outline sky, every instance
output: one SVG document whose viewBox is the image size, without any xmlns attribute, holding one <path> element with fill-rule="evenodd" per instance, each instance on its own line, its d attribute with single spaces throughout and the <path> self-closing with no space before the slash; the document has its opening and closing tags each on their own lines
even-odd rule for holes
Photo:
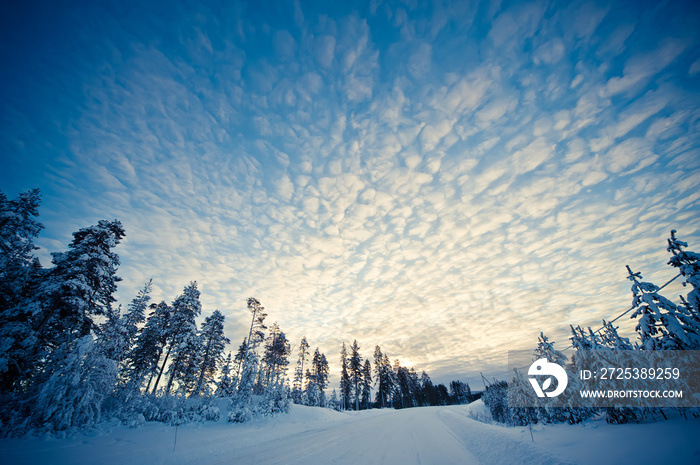
<svg viewBox="0 0 700 465">
<path fill-rule="evenodd" d="M 632 300 L 625 264 L 659 286 L 674 276 L 665 248 L 670 229 L 700 252 L 700 8 L 694 2 L 374 1 L 364 2 L 262 1 L 242 2 L 19 2 L 6 6 L 0 25 L 0 188 L 10 199 L 31 188 L 42 189 L 40 219 L 46 227 L 37 242 L 42 263 L 51 267 L 50 252 L 66 250 L 73 232 L 103 219 L 120 219 L 127 235 L 116 250 L 121 258 L 118 301 L 125 306 L 150 277 L 154 281 L 153 299 L 171 302 L 191 280 L 199 283 L 204 317 L 219 308 L 227 317 L 226 330 L 235 351 L 251 323 L 245 299 L 256 296 L 296 349 L 302 336 L 327 355 L 336 387 L 340 345 L 358 339 L 363 357 L 373 357 L 374 346 L 442 383 L 458 378 L 481 388 L 479 372 L 493 377 L 507 367 L 507 350 L 535 349 L 541 330 L 561 349 L 568 346 L 569 324 L 596 327 L 628 309 Z M 616 323 L 630 336 L 635 322 L 625 316 Z M 677 279 L 666 291 L 673 300 L 684 290 Z"/>
</svg>

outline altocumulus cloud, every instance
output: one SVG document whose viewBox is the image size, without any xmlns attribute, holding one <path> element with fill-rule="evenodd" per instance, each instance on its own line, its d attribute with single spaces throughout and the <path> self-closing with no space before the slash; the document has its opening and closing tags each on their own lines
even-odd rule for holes
<svg viewBox="0 0 700 465">
<path fill-rule="evenodd" d="M 533 348 L 540 330 L 566 347 L 568 324 L 594 325 L 627 309 L 630 298 L 623 265 L 628 264 L 659 284 L 672 277 L 663 247 L 671 228 L 700 249 L 697 187 L 700 183 L 697 8 L 690 2 L 657 8 L 651 3 L 627 2 L 609 6 L 593 2 L 527 3 L 432 2 L 428 7 L 374 1 L 321 8 L 302 2 L 280 2 L 271 7 L 201 3 L 133 8 L 90 5 L 67 11 L 55 6 L 12 13 L 27 28 L 9 27 L 4 31 L 3 65 L 14 71 L 2 78 L 0 140 L 4 169 L 0 179 L 7 194 L 37 186 L 44 192 L 42 253 L 64 249 L 72 231 L 103 218 L 120 218 L 128 234 L 118 253 L 122 256 L 120 299 L 126 303 L 147 278 L 154 277 L 156 299 L 172 300 L 191 279 L 200 282 L 206 313 L 218 308 L 228 316 L 228 333 L 236 345 L 243 338 L 246 323 L 245 298 L 255 295 L 296 345 L 303 334 L 334 362 L 342 342 L 357 338 L 369 358 L 376 343 L 391 356 L 407 359 L 442 382 L 503 369 L 506 350 Z M 620 320 L 628 334 L 633 325 Z"/>
</svg>

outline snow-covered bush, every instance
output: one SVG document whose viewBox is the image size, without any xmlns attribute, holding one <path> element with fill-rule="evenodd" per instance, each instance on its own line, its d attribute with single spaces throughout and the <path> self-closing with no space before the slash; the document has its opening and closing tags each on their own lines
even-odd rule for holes
<svg viewBox="0 0 700 465">
<path fill-rule="evenodd" d="M 505 381 L 498 381 L 489 385 L 484 392 L 482 397 L 484 404 L 488 407 L 494 421 L 502 423 L 509 423 L 511 418 L 511 413 L 507 403 L 508 393 L 508 383 Z"/>
<path fill-rule="evenodd" d="M 63 431 L 71 431 L 78 428 L 93 427 L 98 423 L 101 417 L 103 402 L 112 391 L 117 373 L 116 362 L 106 358 L 96 349 L 91 334 L 77 340 L 75 344 L 66 344 L 52 353 L 54 370 L 53 374 L 39 387 L 32 406 L 33 423 L 38 429 L 50 432 Z"/>
</svg>

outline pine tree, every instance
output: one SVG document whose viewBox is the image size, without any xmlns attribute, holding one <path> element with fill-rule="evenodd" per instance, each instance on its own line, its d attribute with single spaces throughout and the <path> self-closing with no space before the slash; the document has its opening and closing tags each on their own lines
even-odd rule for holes
<svg viewBox="0 0 700 465">
<path fill-rule="evenodd" d="M 316 348 L 313 359 L 313 364 L 315 376 L 315 382 L 319 390 L 319 397 L 320 401 L 319 406 L 325 406 L 325 391 L 328 385 L 329 367 L 325 354 L 321 353 L 318 348 Z"/>
<path fill-rule="evenodd" d="M 388 357 L 384 354 L 382 352 L 378 345 L 375 348 L 374 357 L 375 381 L 377 385 L 377 389 L 375 397 L 376 402 L 380 408 L 388 407 L 391 400 L 391 393 L 393 389 L 392 384 L 392 369 Z"/>
<path fill-rule="evenodd" d="M 306 372 L 307 383 L 304 397 L 306 405 L 315 406 L 325 406 L 325 390 L 328 384 L 329 367 L 325 355 L 320 352 L 316 347 L 311 364 L 311 369 Z"/>
<path fill-rule="evenodd" d="M 318 385 L 315 380 L 315 375 L 310 371 L 312 370 L 307 369 L 306 374 L 307 383 L 306 384 L 306 389 L 304 393 L 304 404 L 310 406 L 317 406 L 321 405 L 320 391 Z"/>
<path fill-rule="evenodd" d="M 166 337 L 167 343 L 167 349 L 152 391 L 156 393 L 161 377 L 170 358 L 172 360 L 168 370 L 168 381 L 165 390 L 166 394 L 170 393 L 173 383 L 177 377 L 184 375 L 189 356 L 188 352 L 196 345 L 197 328 L 195 319 L 201 312 L 200 293 L 197 288 L 197 282 L 192 282 L 183 289 L 183 293 L 174 300 L 170 308 L 171 314 L 169 318 Z"/>
<path fill-rule="evenodd" d="M 425 371 L 423 371 L 420 378 L 420 388 L 419 405 L 423 406 L 428 405 L 432 406 L 439 405 L 437 397 L 437 393 L 430 377 Z"/>
<path fill-rule="evenodd" d="M 145 393 L 149 392 L 150 386 L 158 372 L 160 359 L 169 337 L 170 331 L 170 320 L 172 312 L 170 306 L 164 302 L 150 305 L 152 311 L 149 316 L 144 327 L 138 332 L 135 344 L 127 354 L 121 376 L 125 385 L 130 386 L 132 390 L 138 391 L 143 385 L 146 378 L 148 378 L 148 383 L 145 388 Z"/>
<path fill-rule="evenodd" d="M 341 409 L 346 410 L 350 409 L 350 400 L 351 386 L 350 377 L 348 371 L 348 366 L 347 351 L 345 343 L 343 342 L 341 350 L 341 357 L 340 361 L 341 365 L 340 392 L 340 401 Z"/>
<path fill-rule="evenodd" d="M 167 373 L 169 374 L 169 382 L 166 388 L 166 394 L 170 394 L 172 386 L 177 382 L 176 393 L 182 396 L 193 395 L 197 385 L 201 372 L 200 368 L 203 362 L 204 346 L 204 341 L 202 335 L 197 332 L 187 333 L 185 338 L 174 348 L 172 353 L 173 357 Z"/>
<path fill-rule="evenodd" d="M 199 375 L 196 386 L 191 395 L 195 396 L 199 395 L 204 385 L 212 382 L 216 373 L 218 367 L 223 361 L 223 355 L 226 345 L 231 342 L 224 334 L 224 325 L 225 317 L 219 310 L 215 310 L 212 314 L 205 319 L 201 326 L 200 335 L 204 345 L 204 350 L 199 370 Z"/>
<path fill-rule="evenodd" d="M 361 399 L 362 373 L 362 358 L 359 353 L 360 347 L 355 339 L 350 349 L 351 351 L 348 361 L 348 366 L 350 381 L 352 388 L 352 394 L 355 406 L 355 410 L 359 410 Z"/>
<path fill-rule="evenodd" d="M 287 367 L 289 363 L 288 357 L 291 351 L 289 343 L 284 332 L 281 331 L 277 323 L 273 323 L 266 341 L 263 354 L 261 361 L 262 365 L 261 376 L 261 384 L 263 388 L 279 384 L 282 382 L 286 375 Z"/>
<path fill-rule="evenodd" d="M 533 361 L 542 358 L 546 358 L 549 362 L 558 364 L 563 367 L 567 367 L 568 359 L 562 352 L 555 349 L 554 346 L 555 343 L 549 341 L 548 337 L 541 332 L 538 338 L 538 345 L 534 352 Z M 559 422 L 568 420 L 574 416 L 568 409 L 561 408 L 564 402 L 560 396 L 548 402 L 548 406 L 544 409 L 539 409 L 539 414 L 542 420 Z M 573 377 L 569 375 L 569 380 Z"/>
<path fill-rule="evenodd" d="M 36 317 L 37 324 L 36 330 L 43 344 L 54 347 L 63 342 L 68 342 L 88 334 L 95 329 L 94 316 L 107 314 L 115 299 L 113 295 L 117 288 L 117 283 L 122 280 L 115 274 L 120 263 L 118 255 L 111 250 L 119 244 L 125 233 L 120 222 L 100 220 L 97 224 L 73 233 L 73 239 L 67 252 L 52 253 L 54 268 L 50 270 L 47 277 L 40 290 L 42 306 L 38 311 Z"/>
<path fill-rule="evenodd" d="M 451 393 L 450 396 L 453 400 L 452 402 L 455 404 L 465 404 L 471 402 L 471 391 L 469 385 L 457 380 L 450 382 L 450 389 Z"/>
<path fill-rule="evenodd" d="M 257 348 L 264 340 L 266 327 L 264 324 L 264 320 L 267 315 L 264 311 L 264 308 L 257 299 L 250 297 L 247 302 L 252 317 L 243 360 L 241 367 L 241 374 L 239 378 L 238 392 L 241 396 L 243 403 L 248 403 L 252 394 L 255 381 L 258 371 L 259 357 L 257 353 Z"/>
<path fill-rule="evenodd" d="M 393 395 L 394 399 L 393 401 L 395 408 L 408 408 L 418 406 L 417 400 L 420 382 L 414 369 L 401 366 L 398 358 L 394 364 L 394 372 L 395 378 Z"/>
<path fill-rule="evenodd" d="M 138 324 L 145 322 L 145 310 L 150 299 L 151 281 L 149 281 L 129 305 L 127 313 L 121 316 L 121 305 L 116 309 L 107 309 L 107 321 L 100 326 L 100 330 L 97 339 L 97 343 L 106 357 L 115 361 L 119 365 L 124 359 L 134 343 L 138 332 Z"/>
<path fill-rule="evenodd" d="M 138 293 L 136 297 L 131 301 L 127 308 L 127 312 L 124 316 L 124 328 L 125 348 L 128 350 L 134 343 L 138 334 L 139 326 L 146 321 L 146 312 L 151 298 L 150 294 L 152 290 L 152 280 L 151 278 Z M 118 361 L 123 360 L 123 356 Z"/>
<path fill-rule="evenodd" d="M 235 373 L 234 378 L 234 386 L 237 386 L 241 375 L 241 371 L 246 354 L 247 350 L 247 338 L 244 338 L 233 360 L 233 368 L 232 372 Z"/>
<path fill-rule="evenodd" d="M 302 397 L 305 390 L 304 381 L 304 365 L 306 358 L 309 354 L 309 345 L 305 336 L 304 336 L 301 341 L 298 352 L 298 359 L 294 376 L 292 392 L 292 398 L 295 403 L 300 404 L 303 402 Z"/>
<path fill-rule="evenodd" d="M 510 424 L 517 426 L 523 426 L 530 425 L 537 422 L 538 418 L 536 408 L 525 406 L 532 403 L 533 398 L 531 385 L 523 379 L 523 375 L 516 369 L 514 369 L 514 375 L 507 386 L 508 406 L 504 406 L 505 416 Z"/>
<path fill-rule="evenodd" d="M 362 371 L 361 394 L 361 399 L 362 405 L 364 409 L 368 409 L 370 407 L 371 397 L 372 378 L 371 375 L 371 364 L 369 359 L 366 359 L 363 366 Z"/>
</svg>

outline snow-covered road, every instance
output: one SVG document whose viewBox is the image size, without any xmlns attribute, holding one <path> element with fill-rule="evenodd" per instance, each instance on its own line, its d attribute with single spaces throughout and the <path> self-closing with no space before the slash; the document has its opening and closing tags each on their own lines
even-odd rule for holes
<svg viewBox="0 0 700 465">
<path fill-rule="evenodd" d="M 113 424 L 111 431 L 65 439 L 0 439 L 0 463 L 27 465 L 40 464 L 112 464 L 117 465 L 140 464 L 224 464 L 229 465 L 318 464 L 364 465 L 369 464 L 537 464 L 618 465 L 622 463 L 648 464 L 657 463 L 700 464 L 700 446 L 696 441 L 700 434 L 700 418 L 686 420 L 677 416 L 667 421 L 645 424 L 609 425 L 600 420 L 578 425 L 535 425 L 533 444 L 527 428 L 511 428 L 474 421 L 473 417 L 485 418 L 489 413 L 479 400 L 471 405 L 393 410 L 389 409 L 342 413 L 320 408 L 293 406 L 290 414 L 241 424 L 229 424 L 223 418 L 219 423 L 187 424 L 176 429 L 156 422 L 134 430 Z M 646 444 L 663 444 L 663 447 L 639 447 Z"/>
<path fill-rule="evenodd" d="M 438 407 L 400 410 L 385 410 L 372 415 L 361 415 L 349 421 L 341 422 L 320 430 L 316 430 L 272 440 L 262 448 L 254 446 L 240 450 L 232 456 L 234 463 L 283 464 L 390 464 L 402 465 L 413 464 L 487 464 L 498 463 L 521 464 L 550 464 L 569 463 L 562 458 L 531 444 L 514 438 L 501 428 L 483 424 L 461 415 L 454 409 Z"/>
<path fill-rule="evenodd" d="M 176 443 L 174 428 L 151 424 L 134 431 L 117 427 L 109 434 L 63 440 L 35 441 L 0 441 L 7 463 L 78 464 L 257 464 L 394 464 L 398 465 L 421 464 L 550 464 L 569 463 L 561 457 L 514 436 L 510 430 L 477 422 L 467 417 L 466 411 L 451 407 L 441 407 L 394 410 L 389 409 L 346 414 L 322 409 L 294 406 L 291 415 L 240 425 L 223 423 L 199 426 L 187 425 L 179 428 Z"/>
</svg>

